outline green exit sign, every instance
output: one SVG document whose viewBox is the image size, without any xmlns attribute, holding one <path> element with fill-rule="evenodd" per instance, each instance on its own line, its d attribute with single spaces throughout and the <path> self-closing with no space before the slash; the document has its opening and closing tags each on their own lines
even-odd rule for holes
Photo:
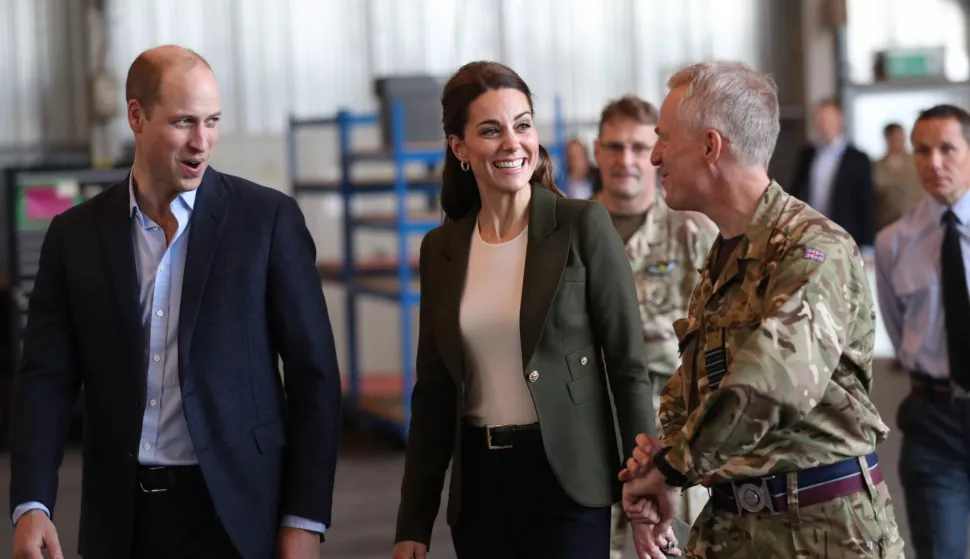
<svg viewBox="0 0 970 559">
<path fill-rule="evenodd" d="M 884 55 L 885 67 L 885 75 L 887 79 L 928 78 L 944 78 L 944 51 L 941 47 L 937 49 L 905 49 L 886 51 Z"/>
</svg>

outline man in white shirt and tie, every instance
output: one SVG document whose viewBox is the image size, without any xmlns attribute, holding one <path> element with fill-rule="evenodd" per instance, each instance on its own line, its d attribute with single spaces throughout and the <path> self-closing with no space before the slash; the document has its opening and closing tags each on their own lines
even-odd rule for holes
<svg viewBox="0 0 970 559">
<path fill-rule="evenodd" d="M 875 245 L 879 307 L 887 330 L 902 365 L 910 373 L 912 390 L 898 410 L 897 423 L 903 434 L 900 468 L 912 541 L 918 559 L 966 558 L 968 523 L 970 519 L 970 371 L 970 296 L 966 263 L 970 257 L 970 133 L 970 113 L 951 105 L 939 105 L 920 113 L 911 135 L 916 169 L 928 196 L 913 209 L 878 234 Z"/>
</svg>

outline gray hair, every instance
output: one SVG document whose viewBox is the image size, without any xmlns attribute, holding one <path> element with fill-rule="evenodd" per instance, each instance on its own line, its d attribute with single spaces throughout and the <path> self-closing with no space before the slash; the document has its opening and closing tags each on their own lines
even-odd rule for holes
<svg viewBox="0 0 970 559">
<path fill-rule="evenodd" d="M 687 124 L 688 129 L 698 133 L 711 127 L 724 135 L 731 143 L 733 153 L 742 164 L 751 165 L 757 164 L 767 166 L 775 147 L 780 130 L 779 107 L 776 84 L 771 77 L 760 73 L 739 62 L 712 61 L 694 64 L 679 70 L 667 81 L 670 89 L 687 86 L 678 106 L 678 117 Z"/>
</svg>

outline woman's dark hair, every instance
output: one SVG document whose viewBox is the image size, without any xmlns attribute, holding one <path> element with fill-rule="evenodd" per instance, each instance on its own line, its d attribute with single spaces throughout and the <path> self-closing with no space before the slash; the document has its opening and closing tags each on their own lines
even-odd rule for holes
<svg viewBox="0 0 970 559">
<path fill-rule="evenodd" d="M 499 63 L 486 61 L 479 61 L 465 64 L 452 76 L 444 87 L 441 100 L 443 128 L 446 138 L 453 135 L 463 139 L 471 103 L 489 90 L 514 89 L 524 94 L 529 101 L 530 111 L 534 110 L 531 91 L 523 80 L 511 69 Z M 442 177 L 441 202 L 447 220 L 456 220 L 481 206 L 481 198 L 474 175 L 461 169 L 459 160 L 447 144 Z M 539 160 L 530 181 L 534 185 L 539 185 L 552 191 L 560 196 L 565 196 L 555 184 L 552 161 L 546 149 L 539 145 Z"/>
</svg>

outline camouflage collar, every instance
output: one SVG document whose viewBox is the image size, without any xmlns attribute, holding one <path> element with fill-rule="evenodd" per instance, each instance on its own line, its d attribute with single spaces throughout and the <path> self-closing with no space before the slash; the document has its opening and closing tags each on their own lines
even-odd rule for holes
<svg viewBox="0 0 970 559">
<path fill-rule="evenodd" d="M 740 258 L 747 260 L 761 260 L 764 256 L 774 230 L 776 222 L 781 214 L 781 207 L 785 205 L 789 199 L 788 195 L 776 181 L 772 180 L 763 194 L 750 224 L 744 234 L 745 238 L 742 242 L 742 252 Z"/>
<path fill-rule="evenodd" d="M 778 219 L 781 214 L 781 207 L 788 203 L 790 197 L 774 179 L 766 189 L 763 194 L 753 217 L 741 241 L 725 264 L 720 276 L 715 283 L 715 291 L 739 273 L 739 261 L 746 260 L 760 261 L 764 258 Z M 716 250 L 710 251 L 704 273 L 706 276 L 713 267 L 724 238 L 719 235 L 715 245 Z"/>
<path fill-rule="evenodd" d="M 634 254 L 644 258 L 650 251 L 650 233 L 657 230 L 656 228 L 662 226 L 666 221 L 670 210 L 666 203 L 664 198 L 657 189 L 652 203 L 647 209 L 643 223 L 641 225 L 628 240 L 626 244 L 628 255 Z"/>
</svg>

